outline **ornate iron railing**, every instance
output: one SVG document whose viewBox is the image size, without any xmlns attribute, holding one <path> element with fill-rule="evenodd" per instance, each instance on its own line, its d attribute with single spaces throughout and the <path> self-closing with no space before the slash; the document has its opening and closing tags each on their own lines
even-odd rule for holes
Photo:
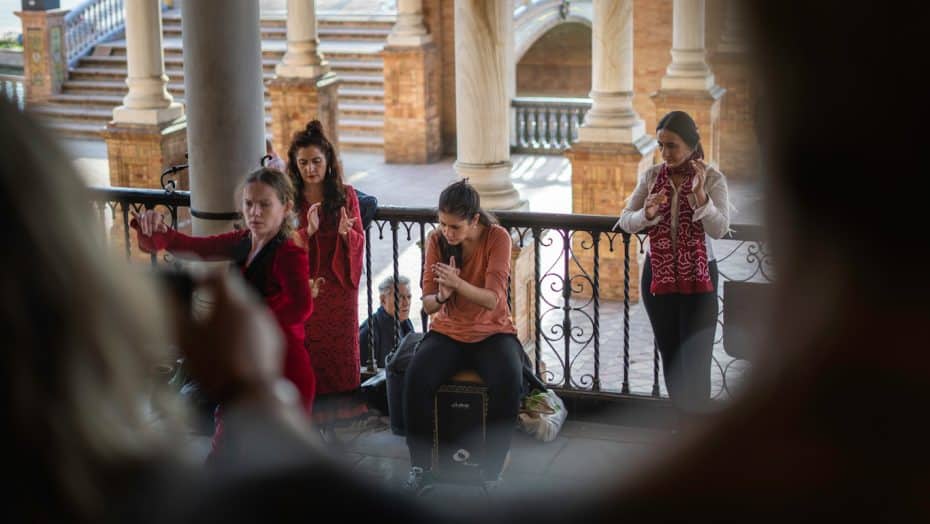
<svg viewBox="0 0 930 524">
<path fill-rule="evenodd" d="M 86 0 L 68 12 L 65 16 L 65 43 L 67 51 L 67 59 L 69 66 L 75 65 L 78 59 L 91 51 L 94 46 L 101 42 L 113 37 L 123 30 L 125 24 L 124 11 L 124 0 Z"/>
<path fill-rule="evenodd" d="M 511 151 L 517 153 L 560 154 L 578 138 L 578 129 L 591 105 L 591 99 L 578 98 L 522 97 L 513 99 L 511 104 L 514 110 Z"/>
<path fill-rule="evenodd" d="M 548 383 L 560 389 L 606 397 L 665 397 L 660 358 L 643 307 L 631 299 L 631 271 L 642 253 L 643 234 L 635 235 L 613 230 L 614 216 L 511 212 L 499 212 L 500 223 L 510 231 L 516 248 L 533 250 L 529 291 L 533 304 L 522 311 L 534 328 L 528 346 L 535 356 L 537 374 Z M 422 271 L 427 237 L 435 227 L 435 209 L 382 206 L 366 234 L 365 280 L 360 288 L 360 318 L 371 317 L 378 297 L 372 292 L 381 277 L 405 275 L 410 279 L 414 300 L 410 311 L 416 311 L 422 291 Z M 91 198 L 103 223 L 114 224 L 115 242 L 122 243 L 126 258 L 134 258 L 128 224 L 131 211 L 162 208 L 175 228 L 191 201 L 189 192 L 117 188 L 91 188 Z M 761 227 L 735 225 L 729 236 L 713 243 L 720 273 L 719 300 L 724 301 L 724 281 L 769 283 L 773 277 L 773 267 Z M 726 398 L 749 364 L 730 357 L 723 351 L 721 334 L 724 318 L 719 314 L 712 373 L 714 377 L 714 398 Z M 603 299 L 601 260 L 608 252 L 622 255 L 622 299 Z M 362 365 L 376 361 L 372 340 L 362 341 Z M 413 324 L 420 329 L 427 329 L 430 321 L 423 310 Z M 153 265 L 162 262 L 152 255 L 147 258 Z M 508 302 L 514 307 L 515 298 L 508 293 Z M 395 329 L 394 344 L 398 342 Z"/>
<path fill-rule="evenodd" d="M 22 110 L 25 102 L 24 81 L 24 77 L 13 75 L 0 74 L 0 97 L 6 97 L 12 103 Z"/>
</svg>

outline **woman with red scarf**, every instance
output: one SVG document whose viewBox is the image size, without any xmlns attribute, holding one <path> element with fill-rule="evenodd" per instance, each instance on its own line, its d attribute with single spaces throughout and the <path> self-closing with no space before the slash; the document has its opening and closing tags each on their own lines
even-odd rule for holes
<svg viewBox="0 0 930 524">
<path fill-rule="evenodd" d="M 617 223 L 622 230 L 633 233 L 648 229 L 649 245 L 642 277 L 642 296 L 662 360 L 666 387 L 675 406 L 685 414 L 700 412 L 710 395 L 710 370 L 718 310 L 716 289 L 718 276 L 711 240 L 725 235 L 729 229 L 729 204 L 726 180 L 722 173 L 705 162 L 696 124 L 686 112 L 673 111 L 663 117 L 657 127 L 657 138 L 663 161 L 642 174 Z"/>
</svg>

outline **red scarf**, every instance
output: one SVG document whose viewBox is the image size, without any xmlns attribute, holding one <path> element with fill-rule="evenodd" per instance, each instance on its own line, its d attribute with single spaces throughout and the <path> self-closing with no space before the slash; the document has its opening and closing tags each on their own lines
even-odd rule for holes
<svg viewBox="0 0 930 524">
<path fill-rule="evenodd" d="M 681 165 L 671 169 L 665 163 L 660 170 L 651 193 L 665 193 L 669 197 L 666 203 L 660 206 L 658 212 L 662 217 L 661 221 L 647 232 L 650 240 L 650 262 L 652 273 L 652 280 L 650 290 L 653 294 L 693 294 L 711 292 L 713 288 L 709 272 L 704 229 L 702 223 L 693 221 L 693 212 L 688 198 L 691 194 L 694 171 L 690 163 L 693 157 Z M 686 175 L 679 186 L 678 211 L 677 252 L 673 250 L 671 222 L 672 217 L 671 206 L 673 190 L 671 180 L 672 173 Z"/>
</svg>

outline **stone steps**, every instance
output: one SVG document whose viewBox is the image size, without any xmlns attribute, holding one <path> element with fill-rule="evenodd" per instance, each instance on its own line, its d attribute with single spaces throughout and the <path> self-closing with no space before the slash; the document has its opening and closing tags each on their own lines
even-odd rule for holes
<svg viewBox="0 0 930 524">
<path fill-rule="evenodd" d="M 318 28 L 318 37 L 322 40 L 340 40 L 384 42 L 392 28 L 380 28 L 330 27 L 324 26 Z M 286 27 L 271 27 L 263 26 L 261 32 L 261 39 L 286 41 Z M 163 33 L 166 38 L 180 38 L 182 29 L 180 24 L 163 25 Z"/>
<path fill-rule="evenodd" d="M 384 85 L 383 61 L 380 55 L 384 42 L 394 23 L 394 16 L 375 15 L 335 16 L 322 15 L 318 20 L 318 30 L 321 40 L 320 49 L 331 68 L 340 78 L 339 93 L 339 140 L 342 148 L 376 151 L 383 149 Z M 99 137 L 112 117 L 112 109 L 121 104 L 128 91 L 125 81 L 127 72 L 126 41 L 117 39 L 97 46 L 92 54 L 82 58 L 63 84 L 62 92 L 45 103 L 30 108 L 50 129 L 61 135 L 75 137 Z M 163 15 L 165 71 L 169 78 L 168 91 L 179 102 L 184 102 L 183 67 L 183 51 L 181 45 L 181 21 L 178 13 L 169 11 Z M 286 49 L 286 21 L 283 17 L 262 19 L 262 34 L 263 80 L 270 80 Z M 266 90 L 265 110 L 270 114 L 270 104 Z M 266 125 L 270 125 L 270 116 L 266 116 Z"/>
</svg>

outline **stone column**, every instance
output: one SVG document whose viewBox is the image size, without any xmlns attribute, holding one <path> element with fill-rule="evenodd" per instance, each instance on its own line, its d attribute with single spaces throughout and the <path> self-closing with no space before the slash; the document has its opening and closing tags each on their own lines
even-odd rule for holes
<svg viewBox="0 0 930 524">
<path fill-rule="evenodd" d="M 645 125 L 633 107 L 633 0 L 593 0 L 592 53 L 592 107 L 586 115 L 583 126 L 579 130 L 579 139 L 565 154 L 572 164 L 572 204 L 574 213 L 618 215 L 625 200 L 635 186 L 638 174 L 650 166 L 655 140 L 645 133 Z M 622 242 L 615 240 L 613 252 L 607 239 L 602 239 L 599 248 L 600 297 L 606 299 L 623 299 L 623 255 Z M 587 235 L 577 235 L 572 247 L 589 274 L 593 274 L 593 250 Z M 636 258 L 637 247 L 631 250 L 631 298 L 638 300 L 639 274 Z"/>
<path fill-rule="evenodd" d="M 272 138 L 276 151 L 284 156 L 294 132 L 305 128 L 307 122 L 313 119 L 320 120 L 329 139 L 338 149 L 338 79 L 320 53 L 314 0 L 287 0 L 287 49 L 281 63 L 276 66 L 276 76 L 268 84 L 271 103 Z"/>
<path fill-rule="evenodd" d="M 455 69 L 457 158 L 455 168 L 460 177 L 468 177 L 482 197 L 482 205 L 488 209 L 527 209 L 526 201 L 521 200 L 510 179 L 511 166 L 509 144 L 509 100 L 507 96 L 507 69 L 513 53 L 511 1 L 506 0 L 455 0 Z"/>
<path fill-rule="evenodd" d="M 67 55 L 64 18 L 68 10 L 51 10 L 49 11 L 21 11 L 14 14 L 21 19 L 22 25 L 24 68 L 24 82 L 25 100 L 27 105 L 44 101 L 61 91 L 61 86 L 65 79 L 67 70 Z"/>
<path fill-rule="evenodd" d="M 246 174 L 259 167 L 260 160 L 265 153 L 264 140 L 265 135 L 259 0 L 240 0 L 232 10 L 227 0 L 199 0 L 184 3 L 182 10 L 185 86 L 189 138 L 189 156 L 193 233 L 199 236 L 230 231 L 239 207 L 234 195 L 237 187 Z"/>
<path fill-rule="evenodd" d="M 706 158 L 710 162 L 719 163 L 719 131 L 720 99 L 726 91 L 715 83 L 715 78 L 706 61 L 705 40 L 705 0 L 674 0 L 673 11 L 673 46 L 671 51 L 672 61 L 662 79 L 660 90 L 651 97 L 655 103 L 659 120 L 670 111 L 681 110 L 690 114 L 697 124 L 701 136 Z"/>
<path fill-rule="evenodd" d="M 185 162 L 186 145 L 186 124 L 182 105 L 174 101 L 168 92 L 162 47 L 162 27 L 159 0 L 126 0 L 125 5 L 128 73 L 126 82 L 130 89 L 122 104 L 113 110 L 113 119 L 107 126 L 104 135 L 107 145 L 111 184 L 115 186 L 155 188 L 161 187 L 160 176 L 165 168 Z M 186 177 L 181 180 L 181 187 L 187 189 Z"/>
<path fill-rule="evenodd" d="M 749 55 L 744 34 L 740 8 L 741 0 L 729 0 L 723 34 L 711 58 L 712 67 L 718 82 L 726 87 L 726 96 L 721 100 L 719 126 L 719 167 L 730 178 L 755 176 L 758 171 L 760 159 L 754 121 L 755 106 L 759 95 L 757 86 L 753 84 Z"/>
<path fill-rule="evenodd" d="M 385 161 L 389 163 L 429 163 L 438 160 L 441 154 L 439 91 L 441 87 L 441 69 L 438 48 L 423 24 L 422 0 L 399 0 L 397 19 L 383 52 L 385 85 L 384 142 Z"/>
</svg>

